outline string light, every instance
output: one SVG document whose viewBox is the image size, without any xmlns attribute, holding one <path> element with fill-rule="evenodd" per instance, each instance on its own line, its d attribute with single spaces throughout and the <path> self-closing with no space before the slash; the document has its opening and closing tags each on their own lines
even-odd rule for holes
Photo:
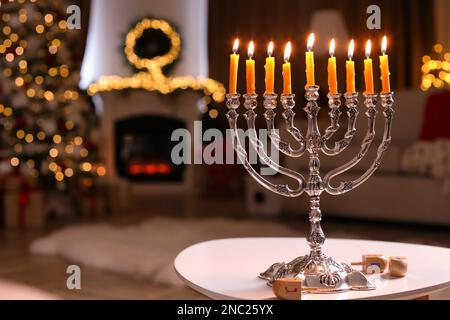
<svg viewBox="0 0 450 320">
<path fill-rule="evenodd" d="M 106 174 L 106 170 L 104 166 L 101 166 L 97 167 L 97 175 L 101 177 L 105 176 Z"/>
<path fill-rule="evenodd" d="M 422 74 L 422 78 L 420 87 L 422 91 L 427 91 L 432 87 L 439 88 L 443 88 L 445 84 L 450 85 L 450 51 L 442 55 L 444 49 L 442 44 L 436 44 L 433 48 L 435 54 L 439 54 L 441 57 L 436 59 L 432 59 L 430 55 L 423 55 L 422 60 L 423 64 L 421 68 Z"/>
<path fill-rule="evenodd" d="M 92 164 L 88 162 L 83 162 L 85 163 L 82 163 L 80 167 L 82 171 L 88 172 L 92 170 Z"/>
<path fill-rule="evenodd" d="M 88 88 L 88 94 L 92 96 L 100 92 L 131 89 L 141 89 L 149 91 L 157 91 L 163 94 L 169 94 L 179 89 L 184 90 L 189 89 L 203 91 L 205 96 L 211 96 L 213 100 L 220 103 L 225 99 L 226 90 L 221 82 L 208 78 L 187 76 L 181 77 L 167 77 L 162 73 L 162 68 L 176 60 L 180 54 L 181 42 L 180 36 L 175 30 L 167 21 L 159 19 L 145 19 L 141 21 L 126 35 L 124 52 L 126 57 L 130 63 L 138 69 L 146 69 L 130 77 L 108 76 L 101 77 L 98 82 L 91 84 Z M 135 52 L 136 43 L 146 29 L 154 29 L 162 31 L 169 39 L 171 43 L 171 48 L 167 54 L 150 59 L 139 57 Z"/>
<path fill-rule="evenodd" d="M 6 107 L 3 112 L 3 114 L 5 117 L 9 117 L 13 115 L 13 109 L 10 107 Z"/>
<path fill-rule="evenodd" d="M 82 137 L 78 136 L 74 138 L 74 141 L 75 145 L 80 146 L 83 142 L 83 141 Z"/>
<path fill-rule="evenodd" d="M 72 130 L 74 127 L 74 122 L 70 120 L 69 120 L 65 122 L 65 126 L 67 130 Z"/>
<path fill-rule="evenodd" d="M 49 152 L 50 157 L 54 158 L 58 157 L 59 152 L 58 151 L 56 148 L 51 148 Z"/>
<path fill-rule="evenodd" d="M 72 168 L 66 168 L 64 172 L 65 175 L 70 178 L 71 177 L 73 176 L 74 172 Z"/>
<path fill-rule="evenodd" d="M 42 34 L 43 33 L 45 28 L 44 27 L 44 26 L 40 24 L 41 25 L 37 25 L 36 27 L 36 31 L 38 34 Z"/>
<path fill-rule="evenodd" d="M 25 135 L 25 132 L 22 130 L 18 130 L 16 133 L 16 137 L 19 139 L 24 139 Z"/>
<path fill-rule="evenodd" d="M 62 138 L 61 135 L 57 134 L 56 133 L 53 137 L 53 141 L 55 144 L 59 144 L 62 142 Z"/>
<path fill-rule="evenodd" d="M 31 134 L 27 134 L 25 137 L 25 141 L 28 143 L 32 143 L 34 139 L 33 135 Z"/>
<path fill-rule="evenodd" d="M 51 162 L 49 165 L 49 170 L 53 172 L 54 172 L 58 169 L 58 165 L 54 162 Z"/>
<path fill-rule="evenodd" d="M 60 182 L 64 180 L 64 174 L 62 172 L 58 172 L 56 173 L 55 174 L 55 179 Z"/>
<path fill-rule="evenodd" d="M 35 166 L 35 161 L 31 159 L 29 159 L 28 161 L 27 159 L 27 163 L 26 161 L 28 167 L 31 169 L 33 169 Z"/>
<path fill-rule="evenodd" d="M 46 136 L 45 132 L 41 131 L 39 131 L 37 135 L 38 140 L 42 141 L 45 140 Z"/>
<path fill-rule="evenodd" d="M 13 159 L 12 157 L 10 161 L 11 165 L 11 166 L 15 167 L 19 166 L 20 162 L 20 161 L 17 157 L 13 157 Z"/>
<path fill-rule="evenodd" d="M 27 96 L 31 98 L 32 98 L 34 97 L 36 93 L 35 89 L 31 88 L 30 88 L 28 89 L 27 90 Z"/>
<path fill-rule="evenodd" d="M 145 69 L 150 70 L 156 67 L 161 68 L 172 63 L 179 55 L 181 47 L 181 40 L 179 35 L 176 31 L 167 21 L 159 19 L 145 19 L 136 24 L 136 26 L 127 33 L 125 40 L 125 46 L 124 50 L 127 58 L 133 65 L 139 69 Z M 167 54 L 150 59 L 139 57 L 135 52 L 136 41 L 143 35 L 144 31 L 150 29 L 162 31 L 167 36 L 171 43 L 171 48 Z"/>
<path fill-rule="evenodd" d="M 218 117 L 218 111 L 215 109 L 211 109 L 209 112 L 209 114 L 210 118 L 214 119 Z"/>
<path fill-rule="evenodd" d="M 88 156 L 88 150 L 86 148 L 82 148 L 80 151 L 80 156 L 84 158 Z"/>
<path fill-rule="evenodd" d="M 74 146 L 72 145 L 67 145 L 65 148 L 65 152 L 68 154 L 72 154 L 74 151 Z"/>
</svg>

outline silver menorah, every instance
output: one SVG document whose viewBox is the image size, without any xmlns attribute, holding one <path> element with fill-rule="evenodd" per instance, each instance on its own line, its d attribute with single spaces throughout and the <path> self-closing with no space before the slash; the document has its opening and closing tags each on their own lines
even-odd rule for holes
<svg viewBox="0 0 450 320">
<path fill-rule="evenodd" d="M 336 187 L 332 186 L 332 180 L 355 166 L 367 153 L 375 137 L 375 124 L 377 113 L 377 94 L 364 94 L 364 103 L 367 109 L 368 127 L 359 152 L 352 160 L 328 173 L 322 179 L 319 172 L 320 166 L 319 156 L 321 152 L 327 156 L 337 156 L 350 145 L 356 133 L 356 122 L 358 115 L 358 93 L 344 94 L 348 120 L 348 126 L 344 137 L 330 146 L 329 140 L 339 129 L 341 94 L 328 95 L 329 114 L 331 123 L 322 136 L 320 132 L 317 119 L 320 108 L 317 102 L 319 95 L 319 86 L 306 87 L 305 95 L 307 103 L 304 109 L 307 115 L 308 123 L 307 133 L 304 137 L 294 123 L 295 114 L 293 110 L 295 106 L 294 94 L 281 95 L 280 99 L 288 132 L 298 144 L 297 148 L 292 147 L 290 143 L 283 141 L 275 128 L 275 122 L 278 94 L 265 94 L 263 106 L 266 110 L 264 114 L 270 140 L 280 152 L 287 156 L 297 158 L 309 152 L 309 177 L 307 181 L 301 173 L 284 167 L 272 160 L 265 151 L 262 143 L 258 138 L 255 126 L 257 94 L 244 94 L 245 117 L 248 128 L 250 144 L 255 150 L 262 163 L 283 175 L 297 181 L 299 186 L 295 189 L 286 184 L 274 184 L 257 172 L 250 164 L 246 150 L 239 140 L 237 122 L 239 115 L 237 111 L 240 105 L 240 94 L 227 94 L 227 105 L 229 110 L 227 116 L 233 139 L 233 146 L 241 162 L 252 177 L 265 188 L 280 195 L 288 197 L 298 197 L 305 192 L 310 198 L 309 218 L 310 230 L 307 236 L 307 241 L 310 247 L 310 254 L 293 259 L 290 263 L 277 262 L 259 276 L 270 284 L 275 280 L 281 278 L 300 278 L 304 289 L 319 293 L 336 292 L 350 290 L 370 290 L 375 288 L 362 273 L 353 269 L 347 264 L 338 262 L 321 252 L 326 238 L 321 226 L 320 196 L 325 191 L 332 195 L 344 194 L 356 188 L 369 179 L 380 165 L 381 160 L 391 141 L 391 130 L 393 115 L 393 93 L 380 93 L 385 123 L 383 139 L 378 149 L 377 155 L 370 168 L 357 179 L 350 181 L 343 181 Z"/>
</svg>

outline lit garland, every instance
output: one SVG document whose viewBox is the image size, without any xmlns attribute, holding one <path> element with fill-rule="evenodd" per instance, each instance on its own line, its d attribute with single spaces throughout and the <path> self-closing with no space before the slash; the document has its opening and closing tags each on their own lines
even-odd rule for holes
<svg viewBox="0 0 450 320">
<path fill-rule="evenodd" d="M 144 19 L 136 24 L 126 35 L 124 52 L 128 61 L 138 69 L 146 69 L 130 77 L 108 76 L 102 76 L 97 82 L 90 85 L 88 89 L 88 94 L 93 95 L 99 92 L 130 89 L 143 89 L 149 91 L 157 91 L 163 94 L 169 94 L 179 89 L 183 90 L 190 89 L 200 91 L 206 96 L 211 96 L 213 100 L 219 103 L 224 101 L 226 91 L 223 85 L 218 81 L 208 78 L 187 76 L 181 77 L 166 77 L 162 71 L 163 67 L 170 64 L 176 60 L 180 54 L 181 42 L 180 36 L 172 26 L 167 21 L 159 19 Z M 169 52 L 163 55 L 149 59 L 139 57 L 135 52 L 136 42 L 146 29 L 156 29 L 161 31 L 170 39 L 171 45 Z"/>
<path fill-rule="evenodd" d="M 443 46 L 440 44 L 436 44 L 434 47 L 434 54 L 439 55 L 439 58 L 434 59 L 429 55 L 423 56 L 422 60 L 423 64 L 421 68 L 422 74 L 421 86 L 421 90 L 425 91 L 429 90 L 432 86 L 436 88 L 444 88 L 445 84 L 450 85 L 450 52 L 443 54 Z"/>
<path fill-rule="evenodd" d="M 176 31 L 167 21 L 155 19 L 144 19 L 136 24 L 136 26 L 127 33 L 125 40 L 125 45 L 124 52 L 127 59 L 132 64 L 138 69 L 146 69 L 150 71 L 153 69 L 161 68 L 174 62 L 179 56 L 181 48 L 181 40 L 179 35 Z M 139 57 L 135 52 L 136 41 L 143 35 L 144 31 L 149 29 L 158 30 L 165 34 L 170 41 L 171 45 L 169 52 L 162 56 L 155 57 L 150 59 Z"/>
</svg>

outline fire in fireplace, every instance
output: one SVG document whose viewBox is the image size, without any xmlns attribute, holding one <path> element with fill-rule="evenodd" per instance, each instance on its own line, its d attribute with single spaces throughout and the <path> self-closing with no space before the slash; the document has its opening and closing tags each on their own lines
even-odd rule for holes
<svg viewBox="0 0 450 320">
<path fill-rule="evenodd" d="M 131 163 L 129 167 L 129 174 L 134 175 L 139 175 L 143 174 L 148 175 L 152 175 L 161 174 L 166 175 L 171 174 L 172 170 L 170 164 L 164 163 L 144 163 L 134 162 L 136 163 Z"/>
<path fill-rule="evenodd" d="M 185 128 L 185 123 L 176 119 L 159 116 L 151 116 L 147 115 L 121 119 L 115 123 L 115 134 L 116 146 L 115 159 L 117 172 L 122 177 L 132 181 L 151 182 L 179 182 L 183 180 L 184 165 L 176 165 L 171 162 L 171 153 L 172 149 L 177 142 L 172 142 L 171 137 L 173 130 L 180 128 Z"/>
</svg>

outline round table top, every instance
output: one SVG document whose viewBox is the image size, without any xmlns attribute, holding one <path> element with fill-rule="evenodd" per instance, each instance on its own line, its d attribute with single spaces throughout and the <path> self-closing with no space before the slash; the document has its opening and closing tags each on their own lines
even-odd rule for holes
<svg viewBox="0 0 450 320">
<path fill-rule="evenodd" d="M 275 299 L 270 287 L 257 276 L 275 262 L 288 262 L 298 256 L 309 253 L 308 246 L 304 238 L 234 238 L 209 241 L 193 245 L 182 251 L 176 258 L 174 264 L 176 272 L 185 283 L 195 290 L 213 299 Z M 369 275 L 369 279 L 378 289 L 370 291 L 352 291 L 330 294 L 303 294 L 301 299 L 308 300 L 339 299 L 412 299 L 428 295 L 446 288 L 450 287 L 450 249 L 430 246 L 391 242 L 339 239 L 327 239 L 324 246 L 324 253 L 335 258 L 336 261 L 349 263 L 361 260 L 362 254 L 382 254 L 386 256 L 403 256 L 408 258 L 408 275 L 402 278 L 391 278 L 388 273 Z"/>
</svg>

